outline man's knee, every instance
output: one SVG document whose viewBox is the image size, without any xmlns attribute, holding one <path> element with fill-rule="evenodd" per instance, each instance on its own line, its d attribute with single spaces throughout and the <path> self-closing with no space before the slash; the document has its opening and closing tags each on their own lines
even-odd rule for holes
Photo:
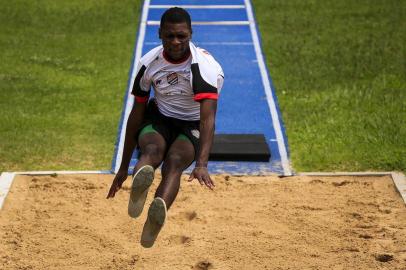
<svg viewBox="0 0 406 270">
<path fill-rule="evenodd" d="M 180 153 L 175 152 L 171 152 L 167 154 L 167 155 L 164 162 L 169 169 L 176 170 L 183 170 L 190 162 L 185 156 L 180 154 Z"/>
<path fill-rule="evenodd" d="M 141 155 L 145 157 L 147 157 L 155 161 L 159 161 L 160 162 L 163 158 L 164 150 L 159 147 L 158 145 L 154 144 L 148 144 L 142 149 L 141 150 Z"/>
</svg>

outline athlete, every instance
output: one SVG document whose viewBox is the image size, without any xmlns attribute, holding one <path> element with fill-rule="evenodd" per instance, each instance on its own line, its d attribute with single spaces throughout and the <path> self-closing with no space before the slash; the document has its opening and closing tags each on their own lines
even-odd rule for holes
<svg viewBox="0 0 406 270">
<path fill-rule="evenodd" d="M 218 96 L 222 87 L 224 75 L 221 67 L 208 52 L 195 46 L 191 41 L 192 33 L 191 20 L 189 15 L 184 9 L 175 7 L 165 11 L 161 18 L 159 32 L 162 45 L 153 49 L 143 56 L 138 64 L 137 71 L 132 90 L 135 101 L 127 123 L 124 147 L 121 165 L 114 179 L 108 194 L 106 198 L 113 198 L 128 176 L 129 165 L 134 149 L 138 147 L 140 156 L 135 167 L 128 208 L 129 215 L 135 218 L 139 216 L 143 209 L 149 188 L 154 178 L 154 171 L 162 164 L 161 171 L 162 179 L 156 191 L 154 199 L 150 206 L 141 237 L 141 244 L 145 247 L 152 247 L 165 221 L 168 210 L 176 198 L 180 185 L 180 178 L 183 171 L 195 161 L 195 165 L 188 181 L 197 179 L 199 183 L 213 189 L 215 185 L 208 172 L 208 158 L 213 139 Z M 150 98 L 151 86 L 154 90 L 154 98 Z"/>
</svg>

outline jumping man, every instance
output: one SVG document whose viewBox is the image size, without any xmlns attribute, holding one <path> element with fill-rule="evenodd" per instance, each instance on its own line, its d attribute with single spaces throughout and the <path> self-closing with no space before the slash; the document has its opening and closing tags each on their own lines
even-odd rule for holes
<svg viewBox="0 0 406 270">
<path fill-rule="evenodd" d="M 156 191 L 154 199 L 150 206 L 147 219 L 142 232 L 141 243 L 144 247 L 151 247 L 164 223 L 167 211 L 175 200 L 180 186 L 180 178 L 183 171 L 195 161 L 195 166 L 188 180 L 198 179 L 199 183 L 213 190 L 214 184 L 207 170 L 209 154 L 213 139 L 218 96 L 222 87 L 224 75 L 221 67 L 207 51 L 197 47 L 191 42 L 192 31 L 190 15 L 183 9 L 175 7 L 167 10 L 161 17 L 159 35 L 163 45 L 154 48 L 142 57 L 138 64 L 137 72 L 132 91 L 135 101 L 127 123 L 124 147 L 121 165 L 114 179 L 108 194 L 106 198 L 113 198 L 128 176 L 129 164 L 134 150 L 137 146 L 141 155 L 135 167 L 128 209 L 129 216 L 137 218 L 142 212 L 149 188 L 153 181 L 155 169 L 161 165 L 162 180 Z M 150 98 L 151 85 L 154 90 L 154 98 Z"/>
</svg>

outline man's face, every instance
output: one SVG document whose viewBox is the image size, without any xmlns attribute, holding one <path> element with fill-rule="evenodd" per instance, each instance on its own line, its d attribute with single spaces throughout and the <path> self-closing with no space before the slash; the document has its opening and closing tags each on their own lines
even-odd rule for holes
<svg viewBox="0 0 406 270">
<path fill-rule="evenodd" d="M 186 22 L 180 23 L 170 23 L 166 22 L 163 27 L 159 31 L 159 36 L 162 41 L 165 53 L 172 59 L 176 61 L 183 58 L 187 54 L 189 50 L 189 42 L 191 38 L 191 30 L 188 26 Z"/>
</svg>

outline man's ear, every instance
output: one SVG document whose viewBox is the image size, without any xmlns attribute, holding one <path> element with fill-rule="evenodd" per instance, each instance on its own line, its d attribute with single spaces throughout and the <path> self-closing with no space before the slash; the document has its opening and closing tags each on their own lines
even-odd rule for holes
<svg viewBox="0 0 406 270">
<path fill-rule="evenodd" d="M 158 32 L 159 39 L 163 39 L 161 37 L 161 27 L 160 29 L 159 27 Z"/>
</svg>

